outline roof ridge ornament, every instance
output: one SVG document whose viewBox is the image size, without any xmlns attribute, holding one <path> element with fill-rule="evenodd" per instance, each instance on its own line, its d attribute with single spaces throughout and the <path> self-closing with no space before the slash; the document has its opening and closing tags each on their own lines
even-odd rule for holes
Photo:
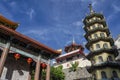
<svg viewBox="0 0 120 80">
<path fill-rule="evenodd" d="M 88 6 L 90 10 L 90 14 L 94 13 L 92 6 L 92 4 L 88 4 L 90 5 Z"/>
<path fill-rule="evenodd" d="M 75 44 L 75 40 L 73 35 L 72 45 L 73 44 Z"/>
</svg>

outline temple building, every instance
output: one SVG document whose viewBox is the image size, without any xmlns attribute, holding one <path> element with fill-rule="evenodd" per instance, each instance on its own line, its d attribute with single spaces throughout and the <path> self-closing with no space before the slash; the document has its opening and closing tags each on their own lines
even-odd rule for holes
<svg viewBox="0 0 120 80">
<path fill-rule="evenodd" d="M 90 9 L 90 13 L 84 18 L 83 23 L 84 23 L 84 27 L 83 27 L 86 33 L 84 36 L 86 38 L 87 42 L 86 47 L 90 52 L 87 56 L 87 58 L 91 61 L 92 65 L 93 66 L 89 67 L 88 71 L 93 75 L 94 80 L 120 80 L 120 64 L 119 64 L 115 61 L 115 57 L 118 55 L 116 49 L 116 47 L 114 45 L 114 41 L 112 37 L 110 36 L 110 32 L 105 20 L 104 16 L 103 15 L 103 14 L 95 12 L 96 11 L 93 11 L 91 3 L 89 6 Z"/>
<path fill-rule="evenodd" d="M 0 80 L 34 80 L 40 80 L 40 79 L 42 75 L 40 74 L 42 70 L 42 68 L 45 68 L 46 66 L 46 80 L 50 80 L 50 60 L 56 57 L 61 54 L 61 52 L 54 50 L 32 39 L 16 31 L 15 31 L 19 25 L 18 23 L 11 21 L 1 15 L 0 16 Z M 34 71 L 34 74 L 31 73 Z"/>
<path fill-rule="evenodd" d="M 63 67 L 63 71 L 65 74 L 65 80 L 90 80 L 91 78 L 91 73 L 90 75 L 85 67 L 90 66 L 91 66 L 91 62 L 87 59 L 84 53 L 83 54 L 84 48 L 83 49 L 82 45 L 76 44 L 73 40 L 72 44 L 69 45 L 65 47 L 64 51 L 66 52 L 65 54 L 61 55 L 56 58 L 56 64 L 55 62 L 54 67 L 62 66 Z"/>
<path fill-rule="evenodd" d="M 115 44 L 117 48 L 119 54 L 116 58 L 116 60 L 120 62 L 120 33 L 117 38 L 115 40 Z"/>
</svg>

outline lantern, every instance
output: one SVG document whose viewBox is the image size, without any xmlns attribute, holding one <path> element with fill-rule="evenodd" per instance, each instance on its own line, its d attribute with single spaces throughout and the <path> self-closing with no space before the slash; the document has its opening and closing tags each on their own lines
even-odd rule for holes
<svg viewBox="0 0 120 80">
<path fill-rule="evenodd" d="M 20 54 L 16 53 L 15 55 L 14 53 L 14 56 L 16 60 L 20 58 Z"/>
<path fill-rule="evenodd" d="M 44 69 L 48 66 L 44 63 L 41 63 L 41 67 Z"/>
<path fill-rule="evenodd" d="M 32 58 L 28 58 L 27 61 L 28 65 L 29 64 L 33 61 Z"/>
</svg>

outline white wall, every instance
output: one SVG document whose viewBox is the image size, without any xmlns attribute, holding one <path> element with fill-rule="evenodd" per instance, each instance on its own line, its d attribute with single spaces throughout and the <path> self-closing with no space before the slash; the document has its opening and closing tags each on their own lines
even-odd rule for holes
<svg viewBox="0 0 120 80">
<path fill-rule="evenodd" d="M 79 63 L 78 67 L 82 67 L 91 66 L 91 62 L 85 58 L 83 57 L 80 58 L 72 61 L 65 62 L 61 64 L 55 65 L 55 67 L 62 65 L 64 70 L 65 69 L 66 69 L 71 67 L 71 63 L 73 63 L 77 61 Z"/>
</svg>

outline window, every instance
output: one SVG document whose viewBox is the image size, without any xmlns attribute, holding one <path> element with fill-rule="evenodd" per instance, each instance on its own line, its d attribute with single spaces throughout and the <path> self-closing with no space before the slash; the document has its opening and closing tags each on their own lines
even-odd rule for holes
<svg viewBox="0 0 120 80">
<path fill-rule="evenodd" d="M 95 29 L 97 27 L 93 25 L 92 28 Z"/>
<path fill-rule="evenodd" d="M 92 64 L 95 64 L 95 60 L 93 58 L 92 60 Z"/>
<path fill-rule="evenodd" d="M 100 49 L 100 45 L 98 44 L 96 44 L 96 48 L 97 50 Z"/>
<path fill-rule="evenodd" d="M 101 27 L 100 23 L 99 25 L 98 23 L 98 27 Z"/>
<path fill-rule="evenodd" d="M 100 35 L 101 37 L 105 37 L 104 33 L 100 33 Z"/>
<path fill-rule="evenodd" d="M 100 56 L 98 57 L 99 61 L 99 62 L 103 62 L 103 60 L 102 56 Z"/>
<path fill-rule="evenodd" d="M 113 77 L 114 78 L 118 78 L 117 72 L 116 71 L 112 71 Z"/>
<path fill-rule="evenodd" d="M 106 73 L 103 71 L 102 70 L 101 75 L 102 79 L 107 79 Z"/>
<path fill-rule="evenodd" d="M 107 60 L 109 61 L 113 61 L 112 57 L 110 56 L 108 56 Z"/>
<path fill-rule="evenodd" d="M 93 74 L 93 76 L 94 80 L 96 80 L 96 74 Z"/>
<path fill-rule="evenodd" d="M 94 38 L 98 38 L 98 35 L 96 34 L 94 34 Z"/>
<path fill-rule="evenodd" d="M 65 60 L 67 61 L 73 60 L 73 57 L 70 57 Z"/>
<path fill-rule="evenodd" d="M 103 46 L 103 48 L 108 48 L 108 44 L 106 43 L 104 43 Z"/>
<path fill-rule="evenodd" d="M 67 67 L 69 67 L 69 64 L 67 64 Z"/>
</svg>

